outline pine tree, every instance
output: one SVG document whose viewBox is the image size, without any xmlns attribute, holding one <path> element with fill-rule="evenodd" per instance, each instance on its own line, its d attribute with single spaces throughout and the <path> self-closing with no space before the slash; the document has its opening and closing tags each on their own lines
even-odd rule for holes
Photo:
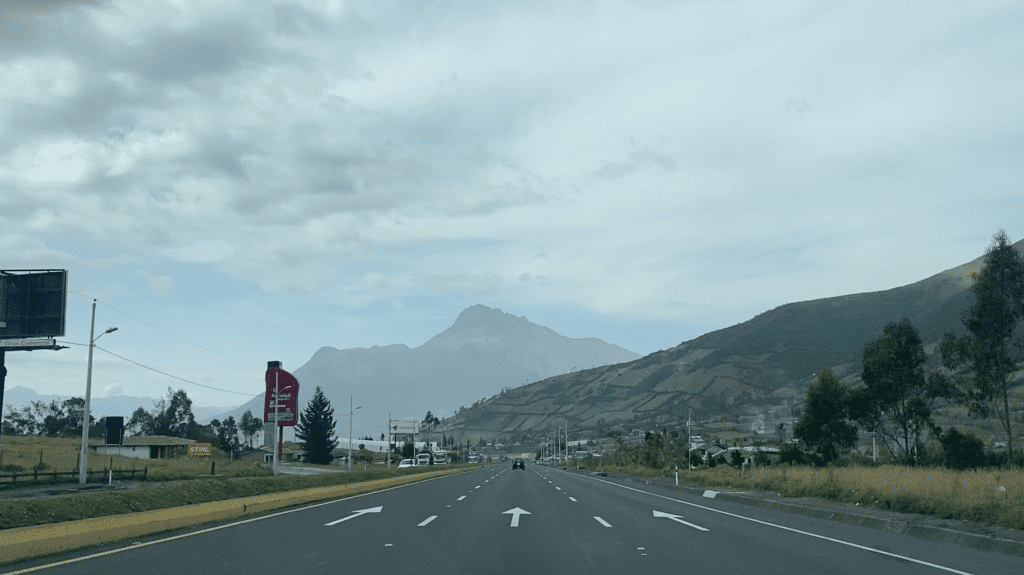
<svg viewBox="0 0 1024 575">
<path fill-rule="evenodd" d="M 304 412 L 300 414 L 300 420 L 296 428 L 296 436 L 306 454 L 306 462 L 318 464 L 329 464 L 333 459 L 332 452 L 338 444 L 334 431 L 336 423 L 333 417 L 334 409 L 318 385 L 313 396 Z"/>
</svg>

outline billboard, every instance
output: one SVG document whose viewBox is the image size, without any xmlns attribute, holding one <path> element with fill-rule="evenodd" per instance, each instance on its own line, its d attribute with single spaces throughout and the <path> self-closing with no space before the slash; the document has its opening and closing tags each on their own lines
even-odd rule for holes
<svg viewBox="0 0 1024 575">
<path fill-rule="evenodd" d="M 192 442 L 188 446 L 188 450 L 187 457 L 211 457 L 211 444 L 209 443 Z"/>
<path fill-rule="evenodd" d="M 392 421 L 392 434 L 412 434 L 417 433 L 419 426 L 419 421 L 415 419 L 407 419 L 403 420 L 396 420 Z"/>
<path fill-rule="evenodd" d="M 264 421 L 269 422 L 277 421 L 279 426 L 293 426 L 297 424 L 298 414 L 298 402 L 299 382 L 288 372 L 280 368 L 280 362 L 268 362 L 268 368 L 265 375 L 266 390 L 265 394 Z M 275 388 L 278 392 L 275 397 Z"/>
<path fill-rule="evenodd" d="M 65 333 L 65 323 L 67 292 L 67 270 L 0 270 L 0 339 L 13 339 L 63 337 Z"/>
</svg>

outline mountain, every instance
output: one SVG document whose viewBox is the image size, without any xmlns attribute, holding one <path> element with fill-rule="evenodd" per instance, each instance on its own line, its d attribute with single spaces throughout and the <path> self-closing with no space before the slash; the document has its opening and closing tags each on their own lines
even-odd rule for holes
<svg viewBox="0 0 1024 575">
<path fill-rule="evenodd" d="M 919 332 L 929 358 L 926 370 L 940 365 L 934 348 L 945 332 L 965 333 L 960 319 L 974 300 L 970 275 L 981 267 L 983 256 L 972 261 L 910 285 L 883 291 L 842 296 L 783 305 L 739 324 L 704 335 L 631 362 L 568 373 L 512 389 L 462 411 L 445 422 L 458 437 L 523 437 L 545 433 L 567 423 L 574 430 L 590 429 L 600 434 L 615 425 L 655 427 L 685 421 L 689 411 L 705 420 L 721 414 L 741 423 L 747 432 L 761 430 L 780 421 L 793 422 L 793 407 L 801 401 L 816 372 L 827 366 L 833 368 L 847 385 L 858 384 L 862 350 L 868 341 L 879 336 L 887 323 L 908 317 Z M 1024 246 L 1023 240 L 1013 246 L 1020 252 Z"/>
<path fill-rule="evenodd" d="M 112 396 L 103 398 L 91 397 L 90 402 L 90 412 L 97 420 L 105 416 L 123 416 L 127 421 L 135 410 L 142 407 L 148 411 L 152 411 L 157 400 L 146 397 Z M 42 395 L 29 388 L 21 386 L 17 386 L 5 390 L 4 397 L 4 414 L 10 413 L 6 405 L 11 405 L 15 410 L 19 410 L 24 406 L 28 406 L 34 401 L 39 401 L 48 404 L 54 399 L 59 404 L 73 396 L 62 395 Z M 217 414 L 231 408 L 228 407 L 212 406 L 203 407 L 193 406 L 192 410 L 196 420 L 205 424 Z"/>
<path fill-rule="evenodd" d="M 578 369 L 634 360 L 641 355 L 595 338 L 567 338 L 548 328 L 531 323 L 528 319 L 477 304 L 462 311 L 450 327 L 414 349 L 402 344 L 338 350 L 332 347 L 321 347 L 307 363 L 293 370 L 285 366 L 300 382 L 299 405 L 303 410 L 317 386 L 322 387 L 335 410 L 339 436 L 348 436 L 341 428 L 347 420 L 345 396 L 352 395 L 361 410 L 356 413 L 355 433 L 382 434 L 390 413 L 395 417 L 423 417 L 429 409 L 435 413 L 449 413 L 480 398 L 495 394 L 501 390 Z M 222 419 L 228 416 L 238 417 L 248 409 L 262 418 L 264 398 L 260 394 L 239 408 L 217 415 Z"/>
</svg>

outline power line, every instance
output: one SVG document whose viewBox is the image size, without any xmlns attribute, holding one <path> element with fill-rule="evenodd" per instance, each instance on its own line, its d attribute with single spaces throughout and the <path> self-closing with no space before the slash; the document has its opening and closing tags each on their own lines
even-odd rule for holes
<svg viewBox="0 0 1024 575">
<path fill-rule="evenodd" d="M 189 344 L 219 355 L 250 365 L 262 365 L 258 363 L 255 363 L 232 356 L 216 350 L 191 341 L 154 325 L 131 315 L 103 301 L 96 298 L 89 298 L 95 300 L 107 307 L 119 313 L 159 331 L 176 338 Z M 83 297 L 90 297 L 69 290 L 69 293 Z"/>
<path fill-rule="evenodd" d="M 123 360 L 138 366 L 187 383 L 214 390 L 251 397 L 258 394 L 252 393 L 246 393 L 218 388 L 202 384 L 173 375 L 156 369 L 119 355 L 94 345 L 94 348 L 119 358 Z M 64 341 L 58 343 L 88 347 L 88 344 Z"/>
</svg>

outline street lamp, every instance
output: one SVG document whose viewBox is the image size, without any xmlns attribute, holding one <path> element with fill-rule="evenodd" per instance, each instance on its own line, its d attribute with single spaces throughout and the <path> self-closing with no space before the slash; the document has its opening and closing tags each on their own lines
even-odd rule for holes
<svg viewBox="0 0 1024 575">
<path fill-rule="evenodd" d="M 354 414 L 354 410 L 361 408 L 362 406 L 353 408 L 353 396 L 350 395 L 350 427 L 349 434 L 348 461 L 347 465 L 349 470 L 351 470 L 352 448 L 352 422 Z"/>
<path fill-rule="evenodd" d="M 80 458 L 79 482 L 82 486 L 87 482 L 89 426 L 91 391 L 91 380 L 93 357 L 93 350 L 95 342 L 103 335 L 117 330 L 116 326 L 109 328 L 99 336 L 93 338 L 95 321 L 95 317 L 96 299 L 92 305 L 92 316 L 90 330 L 90 340 L 88 357 L 87 380 L 87 384 L 83 417 L 83 425 Z"/>
</svg>

